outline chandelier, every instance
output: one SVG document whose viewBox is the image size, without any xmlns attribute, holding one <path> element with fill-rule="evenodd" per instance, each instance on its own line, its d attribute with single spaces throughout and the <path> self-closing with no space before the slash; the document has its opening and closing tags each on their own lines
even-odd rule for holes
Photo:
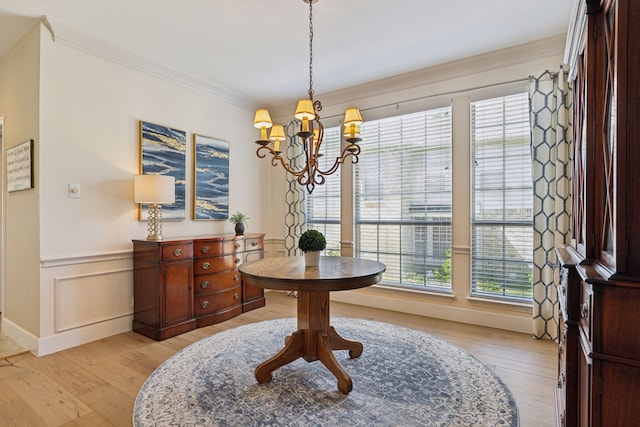
<svg viewBox="0 0 640 427">
<path fill-rule="evenodd" d="M 308 98 L 299 100 L 291 125 L 297 131 L 294 135 L 302 145 L 305 161 L 304 166 L 300 169 L 292 167 L 284 156 L 280 141 L 284 141 L 286 151 L 286 137 L 283 125 L 273 124 L 268 109 L 258 109 L 255 114 L 254 127 L 260 129 L 260 139 L 255 141 L 259 146 L 256 153 L 259 158 L 265 158 L 268 153 L 272 155 L 271 162 L 274 167 L 279 163 L 291 174 L 296 177 L 299 184 L 306 187 L 311 194 L 316 185 L 324 184 L 326 176 L 333 174 L 346 159 L 350 157 L 353 164 L 357 163 L 361 147 L 357 144 L 361 141 L 359 125 L 363 122 L 358 108 L 352 107 L 346 110 L 343 123 L 344 127 L 344 139 L 347 144 L 330 168 L 326 170 L 321 170 L 318 159 L 322 156 L 321 150 L 324 134 L 324 128 L 317 113 L 323 109 L 320 101 L 314 100 L 313 79 L 313 4 L 318 0 L 303 0 L 309 7 L 309 83 Z M 267 139 L 267 131 L 271 129 Z"/>
</svg>

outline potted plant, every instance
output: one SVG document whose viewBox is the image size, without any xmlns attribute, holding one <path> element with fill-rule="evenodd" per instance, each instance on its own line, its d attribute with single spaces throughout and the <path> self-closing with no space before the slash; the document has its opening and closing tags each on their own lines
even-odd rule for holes
<svg viewBox="0 0 640 427">
<path fill-rule="evenodd" d="M 324 236 L 319 230 L 309 229 L 302 234 L 299 239 L 298 246 L 305 254 L 305 266 L 319 266 L 320 252 L 326 248 L 326 240 Z"/>
<path fill-rule="evenodd" d="M 247 214 L 237 211 L 236 213 L 229 217 L 229 222 L 235 224 L 235 231 L 236 235 L 240 235 L 244 234 L 245 227 L 245 223 L 250 219 Z"/>
</svg>

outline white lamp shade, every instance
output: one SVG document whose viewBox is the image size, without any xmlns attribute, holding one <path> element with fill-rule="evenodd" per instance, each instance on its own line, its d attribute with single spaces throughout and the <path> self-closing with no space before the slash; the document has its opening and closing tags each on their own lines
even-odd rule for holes
<svg viewBox="0 0 640 427">
<path fill-rule="evenodd" d="M 136 203 L 166 203 L 170 204 L 175 202 L 175 178 L 171 176 L 161 175 L 139 175 L 134 177 L 134 199 Z"/>
</svg>

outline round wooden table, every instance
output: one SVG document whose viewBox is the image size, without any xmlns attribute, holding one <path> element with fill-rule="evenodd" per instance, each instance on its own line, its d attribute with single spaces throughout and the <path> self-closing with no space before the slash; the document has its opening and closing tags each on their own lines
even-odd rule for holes
<svg viewBox="0 0 640 427">
<path fill-rule="evenodd" d="M 301 357 L 309 362 L 320 360 L 337 378 L 338 390 L 344 394 L 348 394 L 353 386 L 351 378 L 334 356 L 333 350 L 348 350 L 351 358 L 358 358 L 363 350 L 362 344 L 356 341 L 350 341 L 341 337 L 330 324 L 330 292 L 360 288 L 372 285 L 380 281 L 386 268 L 384 264 L 374 261 L 348 257 L 321 257 L 319 267 L 305 267 L 304 257 L 265 258 L 265 259 L 241 265 L 239 269 L 245 284 L 267 289 L 290 291 L 297 291 L 297 331 L 286 338 L 284 348 L 274 356 L 261 364 L 255 370 L 255 377 L 260 384 L 271 381 L 273 371 Z"/>
</svg>

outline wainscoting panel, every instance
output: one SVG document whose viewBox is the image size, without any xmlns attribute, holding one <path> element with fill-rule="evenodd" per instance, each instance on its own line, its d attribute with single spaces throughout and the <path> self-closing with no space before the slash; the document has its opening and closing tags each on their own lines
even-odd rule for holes
<svg viewBox="0 0 640 427">
<path fill-rule="evenodd" d="M 54 256 L 41 259 L 40 280 L 40 331 L 34 353 L 41 356 L 121 333 L 131 331 L 133 315 L 133 256 L 131 250 L 118 251 L 70 256 Z"/>
<path fill-rule="evenodd" d="M 54 313 L 56 333 L 132 314 L 133 310 L 132 304 L 133 296 L 130 280 L 132 269 L 123 269 L 121 270 L 105 271 L 96 273 L 63 277 L 57 277 L 54 281 L 55 309 Z"/>
</svg>

